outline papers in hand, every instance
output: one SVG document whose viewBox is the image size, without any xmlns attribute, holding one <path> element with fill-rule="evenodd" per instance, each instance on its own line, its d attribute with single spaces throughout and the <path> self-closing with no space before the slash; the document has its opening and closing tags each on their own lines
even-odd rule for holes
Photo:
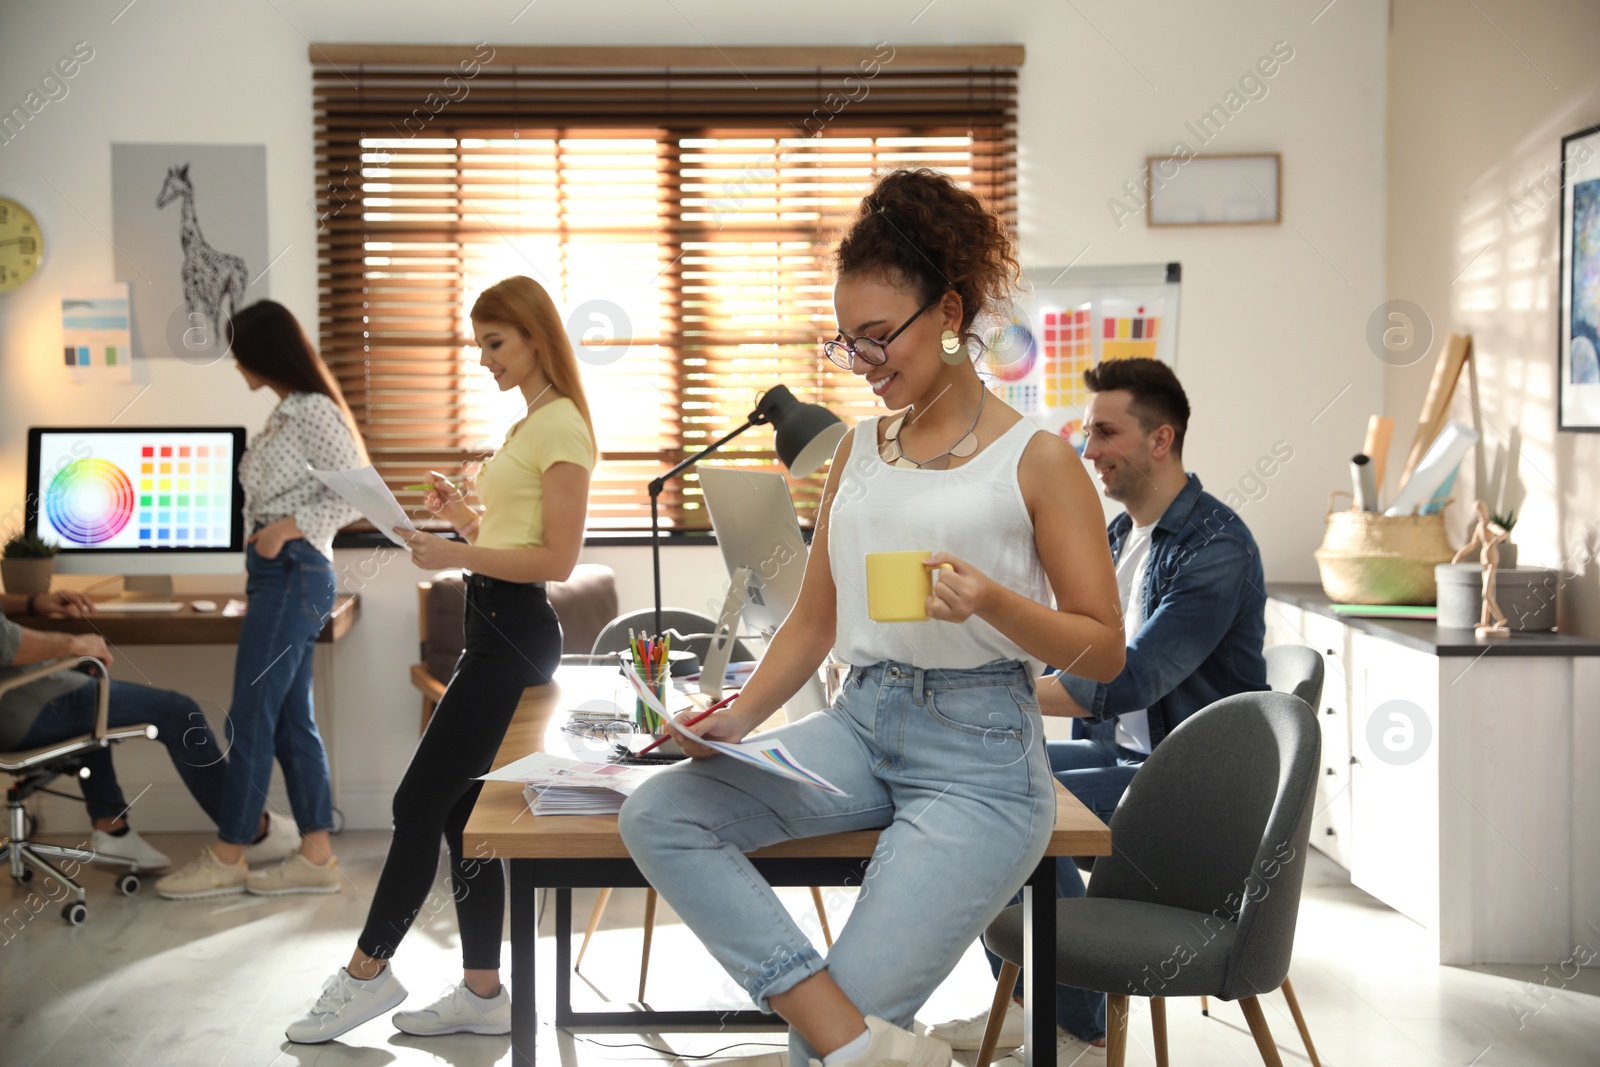
<svg viewBox="0 0 1600 1067">
<path fill-rule="evenodd" d="M 307 470 L 356 509 L 396 546 L 406 547 L 405 542 L 392 529 L 397 526 L 408 531 L 418 530 L 373 466 L 369 465 L 342 471 L 322 471 L 308 466 Z"/>
<path fill-rule="evenodd" d="M 625 799 L 663 766 L 593 763 L 546 753 L 534 753 L 481 777 L 485 781 L 504 781 L 524 784 L 523 793 L 534 815 L 614 814 L 619 811 Z"/>
<path fill-rule="evenodd" d="M 840 796 L 849 795 L 824 778 L 804 767 L 779 738 L 763 739 L 758 735 L 753 739 L 738 743 L 720 742 L 696 736 L 679 728 L 676 721 L 665 710 L 630 662 L 624 661 L 624 671 L 637 696 L 655 711 L 675 734 L 689 737 L 718 752 L 782 777 Z"/>
</svg>

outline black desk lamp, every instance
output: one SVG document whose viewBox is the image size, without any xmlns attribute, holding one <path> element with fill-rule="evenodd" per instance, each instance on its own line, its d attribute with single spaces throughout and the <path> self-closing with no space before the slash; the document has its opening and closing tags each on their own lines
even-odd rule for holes
<svg viewBox="0 0 1600 1067">
<path fill-rule="evenodd" d="M 654 633 L 662 633 L 662 605 L 658 498 L 668 481 L 754 425 L 772 425 L 775 430 L 775 450 L 780 460 L 794 477 L 806 477 L 818 470 L 833 453 L 848 428 L 841 420 L 821 405 L 801 402 L 784 386 L 778 384 L 760 396 L 755 409 L 740 426 L 694 455 L 685 459 L 649 483 L 652 528 L 652 559 L 654 583 Z"/>
</svg>

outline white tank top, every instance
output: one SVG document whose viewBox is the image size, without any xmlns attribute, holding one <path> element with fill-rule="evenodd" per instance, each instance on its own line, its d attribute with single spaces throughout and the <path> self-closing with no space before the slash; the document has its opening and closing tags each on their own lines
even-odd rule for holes
<svg viewBox="0 0 1600 1067">
<path fill-rule="evenodd" d="M 852 449 L 831 505 L 828 539 L 830 563 L 837 594 L 836 657 L 858 667 L 888 660 L 924 668 L 970 669 L 997 660 L 1022 660 L 1036 676 L 1042 664 L 976 615 L 961 624 L 935 620 L 910 623 L 878 623 L 868 617 L 864 557 L 869 552 L 918 550 L 943 551 L 969 562 L 998 583 L 1030 599 L 1050 606 L 1051 592 L 1034 544 L 1034 530 L 1018 481 L 1019 462 L 1034 433 L 1045 432 L 1025 417 L 964 465 L 947 471 L 892 467 L 877 454 L 878 416 L 857 423 Z"/>
</svg>

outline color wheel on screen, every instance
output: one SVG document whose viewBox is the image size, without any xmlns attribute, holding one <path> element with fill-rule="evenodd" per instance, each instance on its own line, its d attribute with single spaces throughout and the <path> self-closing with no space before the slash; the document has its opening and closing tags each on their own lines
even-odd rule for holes
<svg viewBox="0 0 1600 1067">
<path fill-rule="evenodd" d="M 87 458 L 68 464 L 54 476 L 46 492 L 45 508 L 51 524 L 70 539 L 81 544 L 99 544 L 112 538 L 126 526 L 132 516 L 135 500 L 134 490 L 128 475 L 115 464 L 99 458 Z"/>
</svg>

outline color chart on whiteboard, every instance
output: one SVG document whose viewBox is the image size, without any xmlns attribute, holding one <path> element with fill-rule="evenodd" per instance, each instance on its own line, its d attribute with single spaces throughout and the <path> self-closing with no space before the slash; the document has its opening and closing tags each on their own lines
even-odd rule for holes
<svg viewBox="0 0 1600 1067">
<path fill-rule="evenodd" d="M 234 436 L 226 431 L 136 431 L 41 433 L 39 455 L 40 459 L 38 533 L 65 548 L 127 549 L 172 547 L 228 549 L 238 501 L 234 500 Z"/>
</svg>

